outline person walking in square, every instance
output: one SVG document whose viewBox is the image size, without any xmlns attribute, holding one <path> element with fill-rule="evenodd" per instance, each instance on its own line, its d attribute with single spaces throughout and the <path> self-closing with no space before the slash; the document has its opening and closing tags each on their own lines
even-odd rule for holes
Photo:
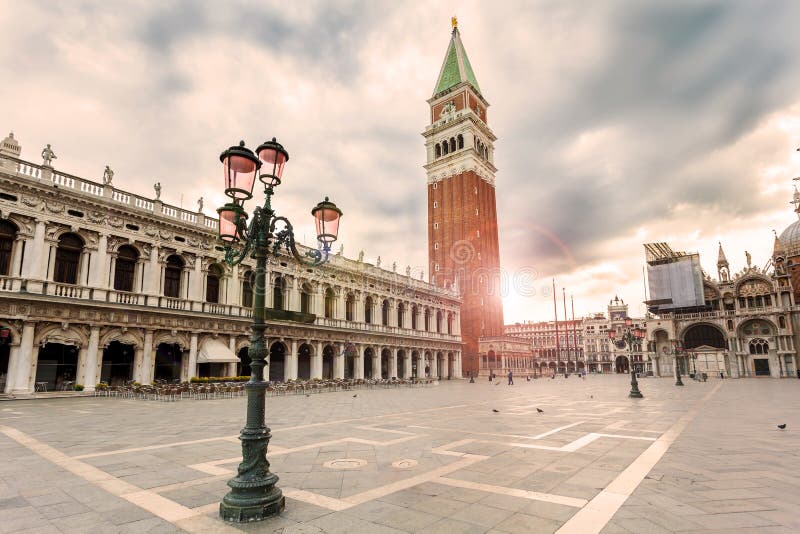
<svg viewBox="0 0 800 534">
<path fill-rule="evenodd" d="M 509 371 L 508 374 L 508 385 L 514 385 L 513 379 L 513 375 L 512 371 Z"/>
</svg>

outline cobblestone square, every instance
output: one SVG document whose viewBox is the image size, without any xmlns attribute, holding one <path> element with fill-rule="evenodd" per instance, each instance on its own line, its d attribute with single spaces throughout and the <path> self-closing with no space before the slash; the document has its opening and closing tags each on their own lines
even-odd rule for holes
<svg viewBox="0 0 800 534">
<path fill-rule="evenodd" d="M 589 376 L 585 381 L 574 377 L 505 383 L 452 381 L 428 388 L 363 390 L 267 398 L 268 420 L 273 432 L 268 458 L 288 501 L 281 517 L 245 526 L 222 523 L 217 517 L 219 502 L 241 456 L 237 436 L 244 414 L 244 398 L 166 402 L 93 397 L 2 402 L 0 410 L 0 532 L 353 532 L 715 532 L 748 531 L 791 532 L 799 528 L 800 483 L 796 476 L 799 420 L 793 408 L 800 399 L 800 383 L 788 380 L 719 380 L 676 388 L 669 379 L 642 379 L 643 399 L 629 399 L 626 376 Z"/>
</svg>

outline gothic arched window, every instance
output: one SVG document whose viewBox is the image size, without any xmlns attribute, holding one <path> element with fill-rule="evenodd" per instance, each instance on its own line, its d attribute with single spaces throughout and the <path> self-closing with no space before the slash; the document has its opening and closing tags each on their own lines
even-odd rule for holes
<svg viewBox="0 0 800 534">
<path fill-rule="evenodd" d="M 769 350 L 769 345 L 767 341 L 761 338 L 757 338 L 749 341 L 749 353 L 753 355 L 764 355 L 768 354 Z"/>
<path fill-rule="evenodd" d="M 464 139 L 462 134 L 459 134 L 457 137 L 458 149 L 463 149 L 464 147 Z"/>
<path fill-rule="evenodd" d="M 437 158 L 441 157 L 442 153 L 441 152 L 441 148 L 439 144 L 437 143 L 435 146 L 435 157 Z"/>
<path fill-rule="evenodd" d="M 456 150 L 456 143 L 455 138 L 450 138 L 450 152 L 455 152 Z"/>
</svg>

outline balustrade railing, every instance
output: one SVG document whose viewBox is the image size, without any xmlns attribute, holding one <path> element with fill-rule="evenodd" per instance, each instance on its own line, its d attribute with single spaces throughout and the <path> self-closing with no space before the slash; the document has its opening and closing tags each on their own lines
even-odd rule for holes
<svg viewBox="0 0 800 534">
<path fill-rule="evenodd" d="M 108 302 L 115 302 L 121 304 L 132 305 L 136 305 L 140 304 L 140 299 L 145 298 L 137 293 L 120 291 L 109 291 L 108 296 Z"/>
<path fill-rule="evenodd" d="M 78 299 L 91 298 L 91 289 L 87 287 L 77 285 L 52 282 L 46 282 L 44 286 L 44 291 L 45 295 Z"/>
<path fill-rule="evenodd" d="M 191 310 L 191 301 L 183 299 L 178 298 L 166 297 L 159 297 L 159 307 L 174 310 Z"/>
</svg>

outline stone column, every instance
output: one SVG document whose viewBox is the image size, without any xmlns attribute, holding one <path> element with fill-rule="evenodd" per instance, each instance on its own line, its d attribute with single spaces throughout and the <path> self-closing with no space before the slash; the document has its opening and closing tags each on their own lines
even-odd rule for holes
<svg viewBox="0 0 800 534">
<path fill-rule="evenodd" d="M 90 329 L 90 334 L 87 351 L 86 352 L 85 365 L 81 379 L 85 391 L 94 391 L 96 383 L 98 382 L 98 369 L 102 364 L 102 354 L 99 345 L 99 338 L 100 326 L 92 326 Z"/>
<path fill-rule="evenodd" d="M 6 380 L 5 387 L 2 393 L 10 394 L 14 388 L 16 377 L 17 379 L 17 366 L 19 365 L 20 355 L 20 344 L 21 340 L 17 340 L 16 344 L 11 346 L 9 350 L 9 357 L 8 368 L 6 374 Z"/>
<path fill-rule="evenodd" d="M 190 338 L 190 344 L 188 364 L 187 374 L 186 375 L 188 380 L 191 380 L 191 378 L 197 377 L 198 335 L 197 333 L 191 333 Z"/>
<path fill-rule="evenodd" d="M 354 367 L 354 379 L 364 379 L 364 366 L 365 360 L 364 356 L 365 348 L 362 344 L 357 345 L 357 350 L 358 354 L 355 358 Z"/>
<path fill-rule="evenodd" d="M 140 384 L 151 384 L 154 378 L 155 358 L 155 354 L 153 344 L 153 337 L 154 333 L 150 330 L 145 330 L 144 345 L 142 351 L 142 364 L 140 374 Z"/>
<path fill-rule="evenodd" d="M 444 380 L 448 378 L 449 364 L 449 354 L 445 352 L 442 362 L 441 376 Z"/>
<path fill-rule="evenodd" d="M 41 282 L 44 278 L 46 272 L 47 260 L 47 249 L 45 245 L 45 238 L 46 222 L 40 219 L 36 224 L 33 237 L 27 240 L 25 255 L 22 267 L 22 277 L 28 280 L 27 285 L 27 291 L 36 293 L 41 292 L 42 285 Z"/>
<path fill-rule="evenodd" d="M 144 277 L 143 292 L 147 295 L 158 295 L 160 292 L 160 278 L 162 275 L 162 270 L 158 260 L 158 246 L 152 245 L 150 252 L 150 256 L 147 260 L 144 272 Z"/>
<path fill-rule="evenodd" d="M 284 380 L 297 379 L 298 367 L 298 347 L 296 339 L 291 339 L 290 344 L 289 353 L 286 358 L 284 374 Z"/>
<path fill-rule="evenodd" d="M 379 349 L 373 348 L 372 363 L 372 370 L 370 379 L 377 379 L 381 378 L 381 354 L 379 353 Z"/>
<path fill-rule="evenodd" d="M 230 362 L 227 366 L 227 376 L 237 376 L 237 362 Z M 233 334 L 229 338 L 229 349 L 233 354 L 238 356 L 236 350 L 236 338 Z"/>
<path fill-rule="evenodd" d="M 47 265 L 47 271 L 46 281 L 53 281 L 54 277 L 55 260 L 56 256 L 57 248 L 57 244 L 54 242 L 48 242 L 46 248 L 48 250 L 45 254 L 45 265 Z M 78 274 L 80 277 L 80 272 Z"/>
<path fill-rule="evenodd" d="M 28 240 L 25 236 L 18 234 L 14 242 L 13 249 L 13 253 L 10 271 L 10 276 L 21 276 L 22 270 L 22 249 L 24 245 Z"/>
<path fill-rule="evenodd" d="M 335 379 L 344 379 L 344 357 L 342 353 L 343 349 L 341 344 L 334 344 L 334 364 L 333 375 Z"/>
<path fill-rule="evenodd" d="M 390 355 L 389 378 L 397 378 L 398 372 L 398 348 L 390 348 L 391 353 Z"/>
<path fill-rule="evenodd" d="M 403 378 L 407 379 L 411 378 L 412 374 L 412 352 L 410 348 L 407 348 L 405 352 L 404 374 Z"/>
<path fill-rule="evenodd" d="M 438 376 L 438 360 L 439 360 L 438 356 L 438 352 L 432 352 L 432 357 L 430 373 L 432 378 L 437 378 Z"/>
<path fill-rule="evenodd" d="M 92 252 L 87 252 L 91 259 L 89 269 L 89 277 L 88 286 L 98 289 L 108 289 L 113 287 L 113 270 L 111 271 L 112 281 L 108 281 L 108 273 L 106 270 L 108 267 L 106 260 L 107 254 L 107 236 L 104 234 L 100 234 L 99 237 L 97 250 Z M 134 292 L 137 286 L 134 283 Z"/>
<path fill-rule="evenodd" d="M 315 346 L 315 351 L 314 355 L 312 359 L 311 370 L 311 378 L 322 379 L 323 361 L 323 346 L 322 342 L 317 342 Z"/>
</svg>

